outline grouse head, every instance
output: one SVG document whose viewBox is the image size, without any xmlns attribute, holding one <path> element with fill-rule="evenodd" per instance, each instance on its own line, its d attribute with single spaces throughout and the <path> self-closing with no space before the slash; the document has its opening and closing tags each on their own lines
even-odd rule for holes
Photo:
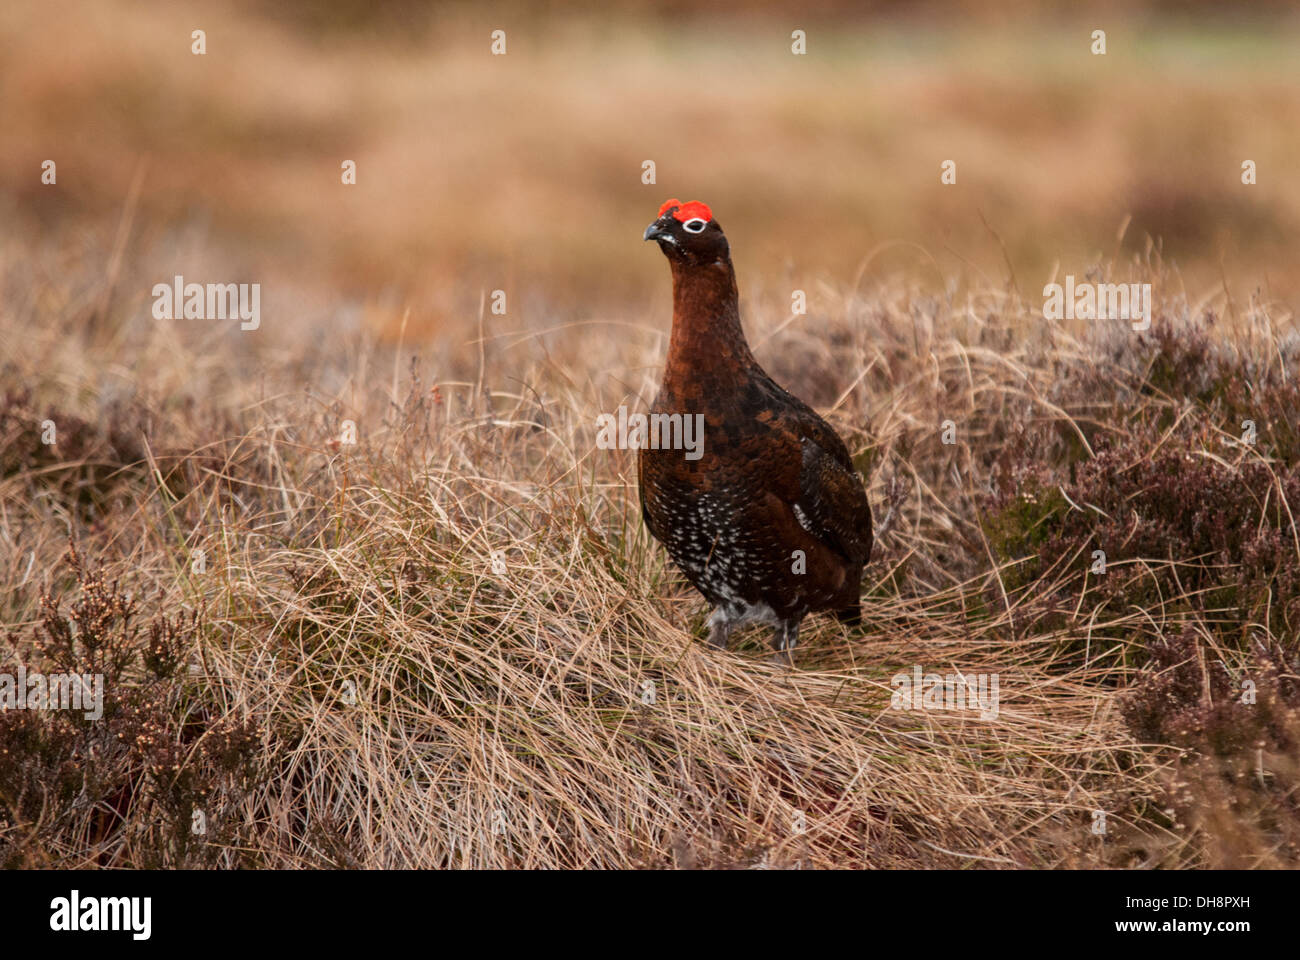
<svg viewBox="0 0 1300 960">
<path fill-rule="evenodd" d="M 671 198 L 660 207 L 658 219 L 647 227 L 644 234 L 644 240 L 655 240 L 666 257 L 676 264 L 700 266 L 729 261 L 729 245 L 718 222 L 714 220 L 710 209 L 706 204 L 696 201 L 685 203 Z"/>
</svg>

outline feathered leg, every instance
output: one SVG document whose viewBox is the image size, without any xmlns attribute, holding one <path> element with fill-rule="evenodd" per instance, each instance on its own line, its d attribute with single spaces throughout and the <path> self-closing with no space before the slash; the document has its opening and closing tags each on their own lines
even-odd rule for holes
<svg viewBox="0 0 1300 960">
<path fill-rule="evenodd" d="M 797 644 L 800 622 L 797 618 L 783 621 L 776 626 L 771 642 L 774 649 L 772 659 L 774 663 L 785 665 L 793 665 L 793 651 Z"/>
<path fill-rule="evenodd" d="M 719 606 L 709 618 L 709 643 L 716 648 L 725 650 L 733 627 L 732 623 L 723 608 Z"/>
</svg>

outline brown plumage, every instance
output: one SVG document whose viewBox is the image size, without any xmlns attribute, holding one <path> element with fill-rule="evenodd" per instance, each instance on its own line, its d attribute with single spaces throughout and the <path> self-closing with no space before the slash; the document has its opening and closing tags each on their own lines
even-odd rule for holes
<svg viewBox="0 0 1300 960">
<path fill-rule="evenodd" d="M 669 200 L 645 232 L 645 240 L 656 240 L 670 263 L 673 285 L 673 324 L 664 377 L 650 414 L 703 415 L 703 451 L 698 460 L 688 459 L 680 449 L 640 449 L 639 483 L 644 521 L 685 575 L 716 609 L 710 619 L 710 642 L 724 647 L 732 630 L 749 622 L 766 622 L 776 627 L 772 643 L 777 652 L 794 649 L 801 620 L 808 612 L 826 610 L 853 624 L 860 619 L 860 578 L 872 546 L 871 515 L 863 484 L 840 437 L 815 411 L 773 382 L 752 356 L 741 327 L 736 282 L 726 238 L 706 205 Z"/>
</svg>

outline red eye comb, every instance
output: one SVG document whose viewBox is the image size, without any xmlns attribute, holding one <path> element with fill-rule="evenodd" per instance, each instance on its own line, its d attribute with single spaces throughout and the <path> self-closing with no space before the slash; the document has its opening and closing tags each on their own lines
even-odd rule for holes
<svg viewBox="0 0 1300 960">
<path fill-rule="evenodd" d="M 706 204 L 696 201 L 692 201 L 680 206 L 673 214 L 675 219 L 684 222 L 693 219 L 701 219 L 707 222 L 712 220 L 711 210 Z"/>
<path fill-rule="evenodd" d="M 660 206 L 659 216 L 663 217 L 669 210 L 676 207 L 673 217 L 679 221 L 683 222 L 693 219 L 701 219 L 707 222 L 712 220 L 711 210 L 706 204 L 696 201 L 684 203 L 676 199 L 670 199 Z"/>
</svg>

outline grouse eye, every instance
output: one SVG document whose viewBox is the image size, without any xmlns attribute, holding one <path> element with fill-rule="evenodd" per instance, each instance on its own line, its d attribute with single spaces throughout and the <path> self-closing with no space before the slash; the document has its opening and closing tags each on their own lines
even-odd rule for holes
<svg viewBox="0 0 1300 960">
<path fill-rule="evenodd" d="M 699 234 L 706 228 L 707 222 L 700 218 L 693 218 L 683 222 L 683 229 L 688 232 L 694 234 Z"/>
</svg>

